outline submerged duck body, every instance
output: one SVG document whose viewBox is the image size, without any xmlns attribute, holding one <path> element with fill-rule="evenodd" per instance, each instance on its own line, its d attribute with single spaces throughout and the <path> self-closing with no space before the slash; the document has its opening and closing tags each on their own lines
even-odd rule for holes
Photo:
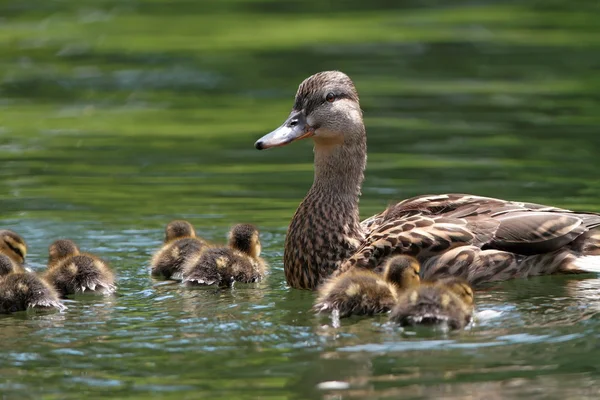
<svg viewBox="0 0 600 400">
<path fill-rule="evenodd" d="M 208 286 L 212 285 L 225 286 L 232 286 L 235 282 L 244 283 L 260 282 L 266 273 L 267 266 L 265 262 L 260 256 L 261 247 L 258 230 L 253 225 L 247 224 L 237 224 L 230 230 L 228 246 L 208 248 L 190 258 L 183 268 L 183 283 L 189 286 L 200 285 Z"/>
<path fill-rule="evenodd" d="M 312 138 L 314 142 L 314 182 L 292 219 L 286 238 L 284 252 L 284 268 L 287 282 L 294 288 L 313 289 L 327 277 L 355 268 L 373 269 L 380 268 L 387 258 L 396 254 L 408 254 L 420 260 L 422 278 L 429 279 L 450 276 L 462 277 L 474 285 L 521 277 L 557 273 L 574 273 L 600 270 L 600 214 L 577 212 L 549 206 L 463 194 L 450 194 L 418 196 L 390 206 L 383 212 L 361 222 L 359 218 L 358 203 L 366 165 L 366 132 L 355 86 L 348 76 L 338 71 L 316 73 L 300 84 L 291 114 L 282 126 L 257 141 L 255 147 L 261 149 L 282 146 L 303 138 Z"/>
<path fill-rule="evenodd" d="M 99 258 L 91 254 L 85 253 L 81 253 L 78 247 L 73 241 L 61 239 L 52 243 L 49 248 L 49 259 L 47 268 L 44 277 L 58 292 L 62 298 L 72 294 L 88 292 L 94 293 L 107 294 L 113 293 L 116 289 L 114 274 L 108 264 Z"/>
<path fill-rule="evenodd" d="M 25 272 L 20 272 L 20 268 L 15 264 L 13 260 L 4 254 L 0 254 L 0 313 L 8 313 L 33 309 L 53 309 L 62 310 L 66 308 L 60 301 L 56 292 L 50 285 L 33 273 Z"/>
<path fill-rule="evenodd" d="M 198 238 L 192 224 L 186 221 L 180 220 L 170 221 L 165 230 L 165 236 L 164 245 L 154 255 L 151 261 L 151 275 L 158 277 L 162 277 L 166 279 L 182 280 L 183 266 L 189 258 L 200 253 L 207 245 L 202 239 Z"/>
<path fill-rule="evenodd" d="M 461 329 L 471 322 L 473 310 L 473 291 L 466 281 L 459 278 L 447 278 L 435 282 L 427 283 L 407 291 L 398 300 L 397 304 L 390 313 L 390 320 L 403 326 L 426 325 L 439 325 L 446 326 L 450 329 Z"/>
<path fill-rule="evenodd" d="M 313 310 L 319 313 L 325 312 L 330 313 L 337 311 L 340 318 L 356 315 L 372 315 L 390 311 L 396 304 L 401 293 L 411 287 L 419 285 L 419 264 L 413 257 L 405 256 L 397 256 L 390 259 L 383 268 L 382 274 L 378 274 L 374 271 L 362 269 L 351 269 L 337 276 L 328 279 L 318 288 L 318 297 L 314 306 Z"/>
</svg>

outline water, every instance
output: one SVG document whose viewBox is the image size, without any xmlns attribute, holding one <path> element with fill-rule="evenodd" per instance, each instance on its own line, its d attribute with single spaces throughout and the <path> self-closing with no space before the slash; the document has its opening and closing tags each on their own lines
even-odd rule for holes
<svg viewBox="0 0 600 400">
<path fill-rule="evenodd" d="M 472 329 L 454 333 L 399 329 L 387 325 L 384 317 L 343 320 L 340 327 L 309 312 L 315 294 L 286 288 L 281 260 L 286 225 L 313 178 L 310 142 L 264 152 L 253 150 L 253 141 L 280 124 L 288 114 L 296 87 L 303 78 L 319 70 L 340 69 L 353 76 L 361 96 L 369 137 L 369 161 L 360 212 L 366 218 L 394 200 L 425 193 L 466 192 L 600 212 L 599 162 L 600 38 L 597 3 L 564 1 L 466 2 L 409 1 L 399 6 L 387 1 L 305 2 L 247 1 L 4 1 L 0 3 L 0 212 L 3 226 L 23 234 L 29 245 L 28 265 L 37 270 L 44 268 L 49 243 L 66 236 L 111 262 L 119 277 L 119 294 L 109 298 L 81 296 L 70 299 L 66 313 L 21 313 L 0 317 L 0 391 L 5 398 L 157 397 L 164 398 L 464 398 L 599 398 L 600 280 L 594 276 L 541 278 L 502 283 L 477 294 L 477 309 L 484 313 Z M 148 277 L 148 260 L 161 241 L 164 225 L 173 218 L 188 218 L 208 240 L 224 241 L 229 226 L 238 221 L 258 224 L 272 273 L 264 283 L 221 291 L 164 285 Z"/>
</svg>

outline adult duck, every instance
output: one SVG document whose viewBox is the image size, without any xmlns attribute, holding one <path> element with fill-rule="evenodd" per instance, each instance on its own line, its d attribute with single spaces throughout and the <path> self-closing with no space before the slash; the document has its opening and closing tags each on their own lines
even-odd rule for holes
<svg viewBox="0 0 600 400">
<path fill-rule="evenodd" d="M 339 71 L 319 72 L 305 80 L 299 86 L 291 113 L 283 125 L 257 141 L 254 146 L 259 150 L 286 145 L 299 139 L 312 138 L 314 142 L 314 182 L 292 219 L 286 238 L 284 252 L 284 269 L 288 284 L 294 288 L 313 289 L 326 277 L 357 267 L 376 269 L 392 254 L 405 254 L 417 257 L 421 263 L 421 275 L 425 279 L 453 276 L 462 277 L 473 285 L 494 281 L 545 274 L 597 271 L 600 263 L 600 232 L 596 229 L 600 224 L 600 214 L 580 213 L 549 206 L 462 194 L 427 195 L 415 197 L 390 206 L 379 214 L 360 222 L 358 204 L 366 163 L 366 133 L 357 92 L 351 78 Z"/>
</svg>

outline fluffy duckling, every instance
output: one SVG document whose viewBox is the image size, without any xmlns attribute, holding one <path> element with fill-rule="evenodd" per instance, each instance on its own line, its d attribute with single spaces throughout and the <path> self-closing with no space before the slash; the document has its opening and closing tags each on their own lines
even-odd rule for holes
<svg viewBox="0 0 600 400">
<path fill-rule="evenodd" d="M 113 293 L 116 289 L 114 274 L 109 266 L 101 259 L 91 254 L 81 253 L 77 245 L 71 240 L 62 239 L 54 241 L 49 247 L 49 253 L 48 266 L 44 278 L 55 287 L 61 297 L 73 294 L 86 292 L 86 291 L 104 294 L 108 294 Z"/>
<path fill-rule="evenodd" d="M 16 263 L 16 267 L 20 269 L 21 272 L 25 272 L 23 266 L 27 252 L 27 247 L 25 242 L 23 238 L 19 235 L 13 231 L 9 230 L 0 230 L 0 253 L 8 256 Z"/>
<path fill-rule="evenodd" d="M 4 254 L 0 254 L 0 313 L 8 313 L 20 311 L 24 311 L 31 308 L 38 309 L 49 309 L 54 308 L 60 310 L 67 308 L 60 301 L 56 292 L 49 284 L 33 273 L 25 272 L 20 272 L 20 269 L 11 258 Z"/>
<path fill-rule="evenodd" d="M 267 266 L 264 260 L 260 258 L 261 246 L 259 236 L 259 232 L 255 226 L 248 224 L 237 224 L 230 230 L 228 247 L 216 247 L 208 248 L 190 259 L 184 268 L 183 281 L 186 285 L 208 285 L 231 286 L 236 282 L 245 283 L 260 282 L 266 273 Z"/>
<path fill-rule="evenodd" d="M 462 329 L 471 321 L 473 312 L 474 294 L 468 283 L 461 278 L 451 277 L 421 285 L 420 287 L 409 290 L 400 297 L 397 304 L 391 311 L 390 320 L 403 326 L 416 325 L 446 325 L 451 329 Z"/>
<path fill-rule="evenodd" d="M 166 279 L 171 279 L 178 280 L 182 279 L 183 265 L 192 255 L 198 254 L 207 245 L 203 240 L 197 237 L 193 226 L 189 222 L 182 220 L 174 220 L 169 223 L 165 230 L 165 236 L 164 245 L 154 255 L 151 261 L 151 275 L 157 277 L 162 277 Z"/>
<path fill-rule="evenodd" d="M 418 261 L 412 256 L 399 255 L 391 258 L 384 264 L 382 276 L 373 271 L 362 269 L 351 269 L 335 277 L 329 279 L 319 288 L 317 300 L 313 308 L 316 312 L 332 312 L 337 310 L 340 318 L 355 315 L 371 315 L 389 311 L 396 304 L 400 292 L 420 284 L 419 276 L 420 268 Z"/>
</svg>

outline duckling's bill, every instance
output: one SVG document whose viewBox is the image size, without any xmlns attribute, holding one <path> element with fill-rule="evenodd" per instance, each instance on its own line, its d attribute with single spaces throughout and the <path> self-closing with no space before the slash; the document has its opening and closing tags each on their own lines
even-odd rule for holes
<svg viewBox="0 0 600 400">
<path fill-rule="evenodd" d="M 303 111 L 293 111 L 288 118 L 279 128 L 264 136 L 255 143 L 255 147 L 259 150 L 277 147 L 284 146 L 294 141 L 314 136 L 316 130 L 306 122 L 306 116 Z"/>
</svg>

